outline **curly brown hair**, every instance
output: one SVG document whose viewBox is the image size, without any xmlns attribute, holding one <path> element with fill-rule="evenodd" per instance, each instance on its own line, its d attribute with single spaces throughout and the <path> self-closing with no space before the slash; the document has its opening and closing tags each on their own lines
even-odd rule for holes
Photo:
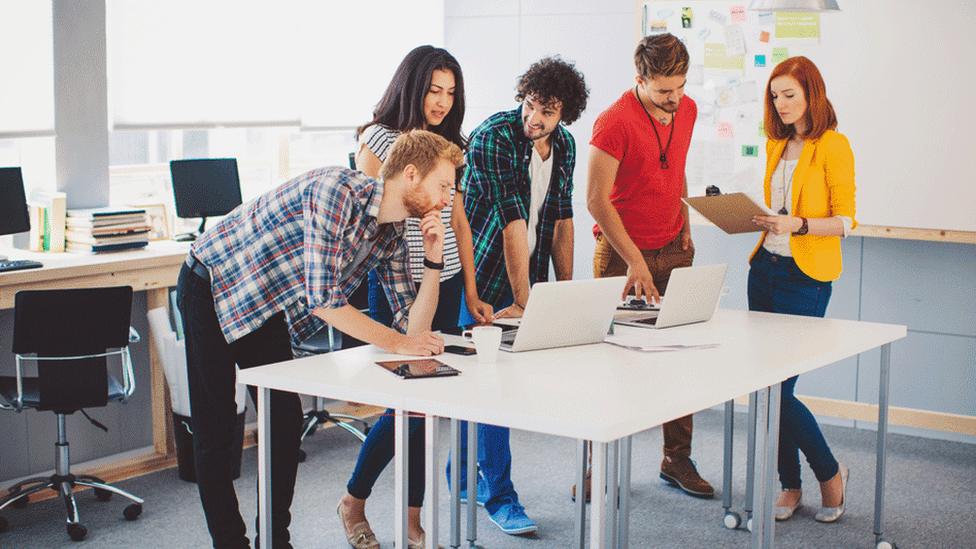
<svg viewBox="0 0 976 549">
<path fill-rule="evenodd" d="M 589 93 L 583 74 L 575 68 L 574 64 L 563 60 L 558 56 L 544 58 L 534 63 L 518 78 L 516 100 L 521 103 L 529 94 L 546 106 L 557 102 L 562 104 L 561 121 L 567 125 L 576 121 L 585 109 Z"/>
</svg>

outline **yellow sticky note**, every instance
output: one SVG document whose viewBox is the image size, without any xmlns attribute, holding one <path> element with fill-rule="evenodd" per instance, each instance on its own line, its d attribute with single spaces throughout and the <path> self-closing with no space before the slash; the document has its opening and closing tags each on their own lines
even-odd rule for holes
<svg viewBox="0 0 976 549">
<path fill-rule="evenodd" d="M 775 34 L 776 38 L 819 38 L 820 34 L 820 14 L 816 12 L 800 12 L 778 11 L 776 13 Z"/>
<path fill-rule="evenodd" d="M 788 48 L 784 47 L 774 47 L 772 53 L 772 61 L 773 67 L 788 58 L 789 56 Z"/>
<path fill-rule="evenodd" d="M 705 43 L 704 68 L 709 69 L 738 70 L 741 71 L 744 69 L 744 55 L 737 55 L 731 56 L 727 55 L 726 46 L 722 43 Z"/>
</svg>

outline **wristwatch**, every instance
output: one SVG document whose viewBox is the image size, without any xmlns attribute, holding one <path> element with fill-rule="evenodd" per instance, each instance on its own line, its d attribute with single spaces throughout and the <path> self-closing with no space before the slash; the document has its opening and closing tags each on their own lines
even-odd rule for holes
<svg viewBox="0 0 976 549">
<path fill-rule="evenodd" d="M 808 220 L 804 217 L 800 217 L 802 222 L 801 226 L 797 231 L 792 234 L 799 236 L 805 235 L 809 232 Z"/>
<path fill-rule="evenodd" d="M 444 262 L 434 262 L 430 260 L 425 257 L 423 261 L 424 267 L 429 268 L 435 270 L 444 270 Z"/>
</svg>

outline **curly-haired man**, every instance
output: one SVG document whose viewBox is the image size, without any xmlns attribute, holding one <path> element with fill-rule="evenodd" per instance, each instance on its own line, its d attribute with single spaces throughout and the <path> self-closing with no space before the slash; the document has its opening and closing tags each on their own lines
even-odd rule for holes
<svg viewBox="0 0 976 549">
<path fill-rule="evenodd" d="M 471 133 L 462 185 L 473 237 L 477 289 L 482 299 L 499 311 L 495 317 L 521 317 L 529 295 L 531 285 L 548 279 L 550 258 L 558 280 L 572 279 L 573 247 L 572 196 L 576 149 L 573 137 L 564 126 L 577 120 L 584 109 L 589 94 L 583 76 L 572 64 L 551 56 L 535 63 L 518 79 L 516 99 L 520 104 L 517 108 L 492 115 Z M 511 457 L 508 428 L 479 425 L 479 476 L 477 500 L 485 505 L 492 521 L 507 534 L 525 534 L 537 530 L 536 524 L 525 514 L 511 480 Z M 461 325 L 474 324 L 473 320 L 462 306 Z M 466 450 L 459 456 L 462 475 L 467 471 L 463 463 Z"/>
</svg>

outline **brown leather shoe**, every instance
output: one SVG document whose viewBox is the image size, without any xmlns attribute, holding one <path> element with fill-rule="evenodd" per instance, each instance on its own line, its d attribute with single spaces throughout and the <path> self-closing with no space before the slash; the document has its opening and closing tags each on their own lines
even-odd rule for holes
<svg viewBox="0 0 976 549">
<path fill-rule="evenodd" d="M 714 488 L 700 476 L 693 462 L 688 458 L 678 458 L 673 460 L 669 457 L 665 457 L 661 466 L 660 478 L 695 498 L 710 499 L 714 497 Z"/>
<path fill-rule="evenodd" d="M 591 498 L 591 470 L 587 469 L 584 485 L 584 490 L 585 502 L 590 504 Z M 571 498 L 574 503 L 576 499 L 577 486 L 574 484 L 571 489 Z"/>
</svg>

